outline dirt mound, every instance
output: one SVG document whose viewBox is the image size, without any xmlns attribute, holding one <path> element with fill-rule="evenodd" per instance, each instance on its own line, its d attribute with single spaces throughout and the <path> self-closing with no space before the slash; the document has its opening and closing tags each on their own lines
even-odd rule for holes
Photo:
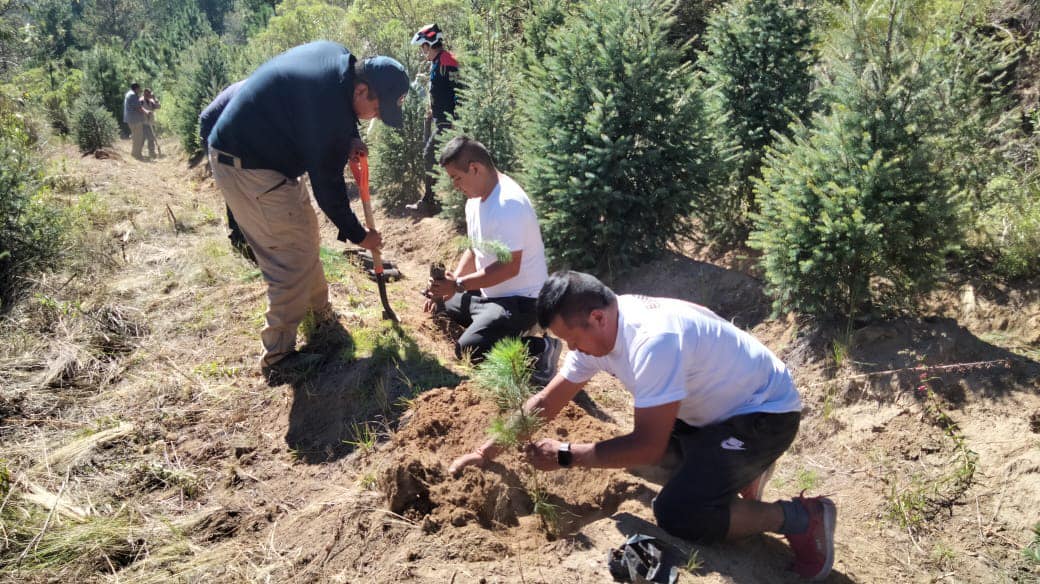
<svg viewBox="0 0 1040 584">
<path fill-rule="evenodd" d="M 587 523 L 614 513 L 621 502 L 646 487 L 618 471 L 576 469 L 559 473 L 532 472 L 519 452 L 505 452 L 484 469 L 467 468 L 458 479 L 447 474 L 446 467 L 454 458 L 477 446 L 485 435 L 488 422 L 496 413 L 493 404 L 483 402 L 466 384 L 454 389 L 440 389 L 429 392 L 416 399 L 412 415 L 402 430 L 396 434 L 390 446 L 392 461 L 383 473 L 380 484 L 390 510 L 421 524 L 426 532 L 473 526 L 486 530 L 514 529 L 517 539 L 539 545 L 559 536 L 574 533 Z M 574 404 L 569 404 L 553 423 L 542 430 L 541 435 L 550 435 L 577 441 L 595 441 L 617 435 L 617 428 L 596 419 Z M 533 496 L 540 490 L 555 513 L 544 519 L 535 518 Z"/>
</svg>

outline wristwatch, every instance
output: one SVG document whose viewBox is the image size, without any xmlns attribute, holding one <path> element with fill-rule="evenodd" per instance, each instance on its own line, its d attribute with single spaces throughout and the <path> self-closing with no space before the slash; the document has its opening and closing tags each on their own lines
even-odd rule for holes
<svg viewBox="0 0 1040 584">
<path fill-rule="evenodd" d="M 559 466 L 565 468 L 570 466 L 572 462 L 572 456 L 571 445 L 568 441 L 561 444 L 557 452 L 557 461 Z"/>
</svg>

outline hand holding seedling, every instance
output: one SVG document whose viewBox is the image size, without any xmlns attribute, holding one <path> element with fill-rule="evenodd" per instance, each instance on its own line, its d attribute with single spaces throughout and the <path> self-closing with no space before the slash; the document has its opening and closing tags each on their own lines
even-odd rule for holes
<svg viewBox="0 0 1040 584">
<path fill-rule="evenodd" d="M 535 469 L 543 471 L 550 471 L 562 469 L 558 461 L 558 453 L 562 444 L 560 441 L 544 438 L 534 443 L 528 443 L 524 450 L 527 460 Z"/>
</svg>

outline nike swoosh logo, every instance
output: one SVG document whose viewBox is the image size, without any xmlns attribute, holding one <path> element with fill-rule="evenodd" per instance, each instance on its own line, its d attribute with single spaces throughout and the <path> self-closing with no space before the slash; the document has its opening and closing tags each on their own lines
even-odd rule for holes
<svg viewBox="0 0 1040 584">
<path fill-rule="evenodd" d="M 728 450 L 734 450 L 741 451 L 746 450 L 744 447 L 744 443 L 738 439 L 734 437 L 730 437 L 720 443 L 722 448 Z"/>
</svg>

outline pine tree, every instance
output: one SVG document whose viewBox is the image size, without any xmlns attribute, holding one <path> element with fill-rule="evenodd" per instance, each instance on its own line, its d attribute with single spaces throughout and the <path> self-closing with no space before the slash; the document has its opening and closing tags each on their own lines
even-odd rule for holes
<svg viewBox="0 0 1040 584">
<path fill-rule="evenodd" d="M 755 191 L 762 207 L 749 243 L 762 251 L 768 289 L 775 295 L 775 310 L 794 309 L 826 317 L 853 319 L 875 310 L 888 310 L 904 306 L 934 281 L 943 265 L 944 256 L 958 236 L 948 177 L 937 169 L 941 154 L 934 146 L 934 137 L 943 134 L 945 119 L 937 110 L 937 90 L 944 82 L 935 51 L 915 43 L 915 32 L 906 19 L 906 8 L 901 0 L 877 0 L 871 8 L 851 3 L 848 24 L 836 42 L 837 52 L 826 64 L 833 81 L 822 89 L 831 105 L 831 112 L 815 116 L 812 125 L 797 128 L 792 138 L 782 138 L 767 157 Z"/>
<path fill-rule="evenodd" d="M 790 123 L 806 120 L 811 110 L 812 66 L 815 60 L 809 9 L 798 0 L 736 0 L 710 18 L 705 41 L 707 49 L 700 57 L 700 64 L 705 69 L 704 84 L 708 89 L 706 103 L 715 143 L 730 147 L 726 162 L 708 195 L 696 200 L 695 213 L 707 238 L 715 242 L 730 245 L 742 243 L 750 228 L 749 213 L 756 211 L 751 177 L 757 177 L 766 148 L 772 143 L 774 132 L 787 134 Z"/>
<path fill-rule="evenodd" d="M 82 152 L 87 153 L 112 145 L 118 135 L 118 124 L 111 114 L 103 106 L 99 96 L 92 94 L 82 94 L 73 108 L 72 119 L 72 128 L 77 144 Z"/>
<path fill-rule="evenodd" d="M 398 209 L 408 203 L 413 203 L 419 196 L 424 182 L 425 164 L 423 159 L 424 137 L 424 125 L 427 103 L 425 92 L 414 83 L 406 97 L 403 107 L 403 127 L 397 130 L 380 123 L 376 125 L 376 136 L 372 144 L 372 181 L 373 195 L 385 209 Z"/>
<path fill-rule="evenodd" d="M 699 96 L 691 90 L 695 80 L 680 51 L 666 39 L 670 20 L 662 4 L 646 0 L 630 3 L 604 0 L 587 3 L 582 14 L 570 18 L 546 40 L 544 59 L 532 65 L 531 77 L 521 92 L 525 122 L 522 158 L 526 186 L 536 201 L 549 260 L 552 264 L 609 273 L 661 253 L 686 228 L 691 202 L 705 187 L 710 151 L 704 135 L 705 125 Z"/>
<path fill-rule="evenodd" d="M 202 110 L 227 86 L 237 80 L 230 78 L 230 70 L 228 49 L 215 37 L 211 36 L 198 41 L 186 57 L 178 74 L 180 81 L 175 90 L 175 106 L 171 115 L 172 128 L 179 138 L 186 153 L 193 154 L 201 149 L 201 139 L 199 135 L 198 117 Z"/>
<path fill-rule="evenodd" d="M 118 122 L 125 129 L 123 122 L 123 107 L 124 95 L 129 89 L 125 67 L 120 51 L 109 46 L 103 45 L 94 48 L 87 56 L 84 71 L 84 82 L 82 90 L 83 94 L 92 94 L 101 98 L 103 106 Z"/>
</svg>

